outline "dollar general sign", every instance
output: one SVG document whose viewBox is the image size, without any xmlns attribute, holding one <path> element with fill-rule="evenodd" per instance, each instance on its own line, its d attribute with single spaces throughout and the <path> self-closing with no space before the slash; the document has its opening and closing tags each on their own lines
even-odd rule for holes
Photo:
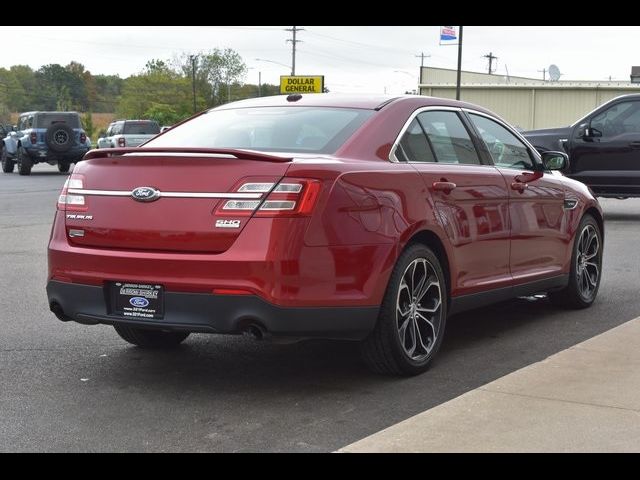
<svg viewBox="0 0 640 480">
<path fill-rule="evenodd" d="M 324 76 L 280 76 L 280 94 L 305 93 L 323 93 L 324 85 Z"/>
</svg>

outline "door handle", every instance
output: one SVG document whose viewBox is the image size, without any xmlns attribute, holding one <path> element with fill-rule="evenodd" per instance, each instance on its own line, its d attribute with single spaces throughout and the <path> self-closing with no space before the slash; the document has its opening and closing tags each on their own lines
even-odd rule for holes
<svg viewBox="0 0 640 480">
<path fill-rule="evenodd" d="M 629 146 L 633 149 L 640 149 L 640 141 L 632 141 L 634 142 L 630 142 Z"/>
<path fill-rule="evenodd" d="M 527 183 L 519 182 L 512 182 L 511 185 L 511 189 L 517 191 L 521 193 L 525 191 L 528 187 L 528 185 Z"/>
<path fill-rule="evenodd" d="M 446 181 L 436 181 L 438 182 L 433 182 L 432 186 L 433 190 L 437 191 L 441 191 L 447 194 L 451 192 L 452 190 L 456 188 L 457 185 L 455 183 Z"/>
</svg>

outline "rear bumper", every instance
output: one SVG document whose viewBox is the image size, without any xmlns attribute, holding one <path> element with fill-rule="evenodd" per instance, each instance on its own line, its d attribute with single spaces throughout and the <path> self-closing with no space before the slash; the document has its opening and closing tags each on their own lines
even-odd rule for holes
<svg viewBox="0 0 640 480">
<path fill-rule="evenodd" d="M 53 151 L 44 146 L 34 146 L 30 148 L 25 148 L 25 150 L 31 159 L 38 161 L 60 160 L 74 162 L 81 160 L 84 155 L 90 150 L 86 147 L 74 147 L 67 152 L 59 153 Z"/>
<path fill-rule="evenodd" d="M 380 305 L 397 255 L 394 244 L 309 247 L 302 242 L 307 219 L 279 218 L 254 218 L 246 226 L 230 248 L 224 252 L 212 253 L 127 250 L 74 245 L 68 238 L 65 223 L 65 212 L 57 211 L 48 252 L 49 280 L 101 287 L 105 281 L 122 281 L 134 283 L 155 283 L 163 285 L 168 292 L 178 292 L 210 294 L 214 288 L 247 290 L 270 304 L 288 308 L 323 307 L 372 307 Z M 72 228 L 83 228 L 82 222 L 90 224 L 91 220 L 75 221 Z"/>
<path fill-rule="evenodd" d="M 350 339 L 357 340 L 364 338 L 374 327 L 378 313 L 379 307 L 282 307 L 271 304 L 256 296 L 217 295 L 201 293 L 165 292 L 164 320 L 138 320 L 109 313 L 105 289 L 99 286 L 83 285 L 50 280 L 46 288 L 50 309 L 62 320 L 90 324 L 127 325 L 155 329 L 224 334 L 237 334 L 255 324 L 272 335 L 312 338 Z"/>
</svg>

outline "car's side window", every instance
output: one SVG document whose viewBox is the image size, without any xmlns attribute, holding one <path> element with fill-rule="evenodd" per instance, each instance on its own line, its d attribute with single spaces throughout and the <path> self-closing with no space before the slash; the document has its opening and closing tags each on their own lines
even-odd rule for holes
<svg viewBox="0 0 640 480">
<path fill-rule="evenodd" d="M 535 168 L 535 164 L 526 145 L 504 127 L 498 123 L 484 116 L 474 114 L 470 114 L 471 120 L 477 129 L 487 147 L 496 166 L 526 170 L 530 170 Z"/>
<path fill-rule="evenodd" d="M 437 162 L 441 163 L 456 164 L 473 164 L 478 165 L 480 162 L 477 152 L 469 134 L 462 121 L 456 112 L 448 111 L 427 111 L 419 114 L 417 118 L 425 132 L 432 147 Z"/>
<path fill-rule="evenodd" d="M 436 160 L 424 132 L 417 119 L 414 119 L 411 123 L 400 141 L 399 156 L 402 160 L 412 162 L 435 162 Z"/>
<path fill-rule="evenodd" d="M 34 116 L 32 115 L 27 117 L 27 128 L 33 128 L 34 120 Z"/>
<path fill-rule="evenodd" d="M 112 135 L 117 135 L 122 133 L 123 127 L 123 123 L 115 123 L 112 129 Z"/>
<path fill-rule="evenodd" d="M 610 137 L 626 133 L 635 133 L 640 132 L 640 102 L 623 102 L 612 106 L 606 110 L 593 117 L 591 121 L 591 127 L 602 133 L 602 137 Z"/>
</svg>

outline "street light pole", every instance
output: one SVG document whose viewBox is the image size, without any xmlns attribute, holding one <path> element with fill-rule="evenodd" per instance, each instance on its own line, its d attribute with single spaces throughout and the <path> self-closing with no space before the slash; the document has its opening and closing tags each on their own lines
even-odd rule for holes
<svg viewBox="0 0 640 480">
<path fill-rule="evenodd" d="M 283 63 L 271 60 L 258 58 L 255 58 L 255 61 L 259 61 L 263 62 L 272 63 L 278 65 L 280 65 L 288 69 L 292 68 L 290 66 Z M 259 72 L 259 96 L 261 96 L 261 72 Z"/>
<path fill-rule="evenodd" d="M 461 67 L 462 53 L 463 31 L 463 26 L 460 26 L 459 32 L 458 55 L 457 72 L 456 95 L 456 100 L 460 100 L 461 78 Z"/>
</svg>

